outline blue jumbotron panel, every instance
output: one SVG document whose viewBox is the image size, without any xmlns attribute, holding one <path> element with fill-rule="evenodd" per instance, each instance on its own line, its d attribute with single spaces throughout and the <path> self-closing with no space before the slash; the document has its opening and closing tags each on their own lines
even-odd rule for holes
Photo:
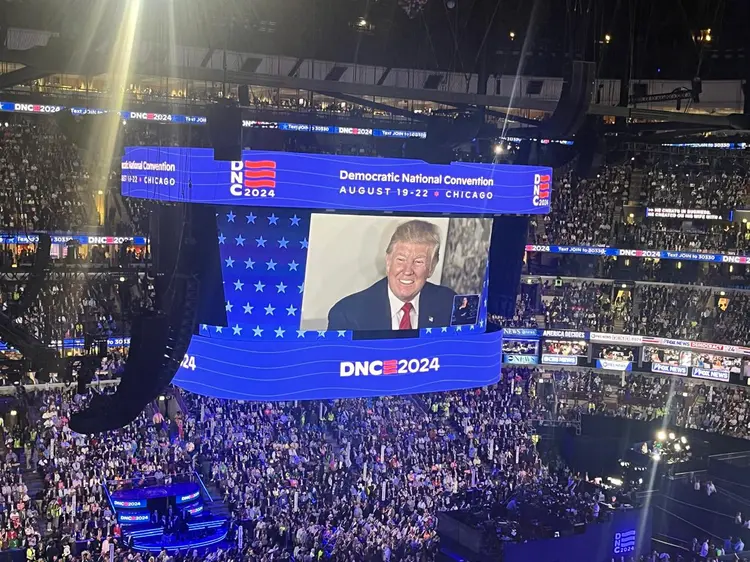
<svg viewBox="0 0 750 562">
<path fill-rule="evenodd" d="M 230 399 L 263 400 L 295 400 L 358 397 L 418 393 L 484 386 L 498 382 L 502 363 L 502 333 L 498 332 L 444 338 L 434 337 L 406 340 L 400 339 L 356 341 L 336 337 L 328 331 L 328 336 L 312 341 L 305 340 L 248 342 L 194 336 L 182 367 L 178 370 L 173 382 L 188 391 Z"/>
<path fill-rule="evenodd" d="M 122 163 L 122 194 L 128 196 L 168 201 L 252 206 L 422 213 L 481 214 L 544 214 L 549 212 L 551 192 L 552 170 L 546 167 L 467 163 L 456 162 L 449 165 L 431 164 L 418 160 L 303 154 L 288 152 L 243 151 L 241 162 L 214 161 L 211 149 L 150 147 L 126 147 Z"/>
<path fill-rule="evenodd" d="M 394 212 L 414 218 L 437 214 L 465 215 L 449 226 L 453 235 L 445 251 L 459 252 L 479 271 L 486 262 L 486 245 L 477 242 L 486 231 L 479 220 L 466 215 L 548 213 L 551 194 L 551 169 L 542 167 L 470 164 L 435 165 L 413 160 L 246 151 L 239 162 L 216 162 L 210 149 L 129 147 L 123 159 L 122 191 L 125 196 L 216 205 L 226 326 L 200 325 L 173 382 L 196 393 L 232 399 L 269 400 L 323 399 L 431 392 L 488 385 L 498 381 L 502 362 L 502 333 L 486 333 L 487 273 L 464 284 L 459 295 L 449 286 L 423 290 L 418 332 L 406 339 L 382 333 L 394 328 L 369 321 L 390 306 L 379 302 L 380 293 L 364 293 L 382 282 L 376 277 L 337 296 L 307 319 L 301 318 L 303 297 L 320 297 L 333 283 L 318 282 L 317 289 L 306 292 L 312 278 L 312 264 L 321 276 L 359 271 L 357 263 L 329 266 L 327 255 L 350 253 L 364 264 L 373 259 L 385 260 L 386 242 L 373 235 L 358 246 L 347 247 L 347 232 L 315 246 L 313 220 L 332 210 L 378 215 Z M 361 295 L 339 310 L 338 318 L 330 312 L 353 294 Z M 311 264 L 309 249 L 324 249 Z M 337 232 L 322 222 L 317 232 Z M 368 330 L 380 332 L 377 340 L 363 333 Z M 350 324 L 331 321 L 343 318 Z M 361 228 L 353 221 L 349 228 Z"/>
</svg>

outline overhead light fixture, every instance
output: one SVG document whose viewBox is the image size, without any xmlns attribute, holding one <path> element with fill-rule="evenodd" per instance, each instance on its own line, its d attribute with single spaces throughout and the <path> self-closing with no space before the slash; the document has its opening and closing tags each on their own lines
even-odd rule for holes
<svg viewBox="0 0 750 562">
<path fill-rule="evenodd" d="M 670 432 L 669 434 L 669 438 L 670 440 L 674 440 L 676 437 L 675 433 L 674 432 Z"/>
<path fill-rule="evenodd" d="M 609 34 L 605 34 L 604 38 L 604 42 L 607 44 L 609 44 L 611 42 L 612 38 L 613 37 Z"/>
<path fill-rule="evenodd" d="M 361 28 L 363 28 L 367 26 L 367 21 L 364 17 L 360 17 L 358 21 L 357 22 L 357 26 Z"/>
<path fill-rule="evenodd" d="M 515 38 L 515 33 L 514 31 L 510 31 L 509 36 L 511 40 L 514 40 Z"/>
<path fill-rule="evenodd" d="M 665 440 L 667 436 L 665 431 L 659 431 L 657 434 L 657 440 L 662 441 L 664 441 Z"/>
<path fill-rule="evenodd" d="M 504 151 L 502 144 L 497 143 L 499 144 L 495 144 L 494 149 L 494 154 L 497 155 L 501 155 Z"/>
</svg>

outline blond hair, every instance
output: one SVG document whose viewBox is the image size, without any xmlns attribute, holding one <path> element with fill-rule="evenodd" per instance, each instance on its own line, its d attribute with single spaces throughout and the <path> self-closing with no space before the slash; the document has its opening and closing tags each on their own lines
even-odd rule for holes
<svg viewBox="0 0 750 562">
<path fill-rule="evenodd" d="M 406 222 L 399 225 L 392 235 L 386 250 L 386 254 L 390 254 L 395 244 L 401 242 L 419 244 L 426 244 L 433 247 L 433 251 L 430 263 L 431 270 L 438 264 L 441 241 L 441 233 L 439 227 L 432 223 L 426 221 L 414 219 Z"/>
</svg>

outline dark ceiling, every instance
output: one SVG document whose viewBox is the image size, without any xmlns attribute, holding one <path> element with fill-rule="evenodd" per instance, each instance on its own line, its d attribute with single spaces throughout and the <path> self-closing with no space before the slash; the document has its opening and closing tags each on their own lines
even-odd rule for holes
<svg viewBox="0 0 750 562">
<path fill-rule="evenodd" d="M 689 79 L 697 75 L 704 79 L 734 79 L 750 77 L 750 33 L 746 32 L 750 16 L 750 0 L 428 0 L 422 12 L 410 18 L 398 0 L 144 0 L 140 38 L 167 42 L 176 35 L 176 43 L 261 53 L 397 67 L 505 74 L 520 72 L 542 76 L 562 76 L 568 60 L 580 58 L 596 61 L 601 78 L 619 78 L 629 75 L 635 78 Z M 66 37 L 82 40 L 113 37 L 125 0 L 0 0 L 2 25 L 58 30 Z M 711 29 L 711 43 L 696 41 L 696 36 L 704 29 Z"/>
</svg>

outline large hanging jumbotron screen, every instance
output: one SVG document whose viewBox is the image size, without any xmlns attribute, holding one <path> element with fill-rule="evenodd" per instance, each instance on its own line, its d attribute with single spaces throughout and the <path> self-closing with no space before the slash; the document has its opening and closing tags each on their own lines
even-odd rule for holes
<svg viewBox="0 0 750 562">
<path fill-rule="evenodd" d="M 501 333 L 486 333 L 489 248 L 494 215 L 548 213 L 552 170 L 542 167 L 455 163 L 440 166 L 414 160 L 245 151 L 241 162 L 216 162 L 210 149 L 131 147 L 125 150 L 122 166 L 122 192 L 125 196 L 214 205 L 217 217 L 216 239 L 220 249 L 226 325 L 200 325 L 174 383 L 192 391 L 226 398 L 283 400 L 346 397 L 421 392 L 480 386 L 497 381 L 502 360 Z"/>
</svg>

